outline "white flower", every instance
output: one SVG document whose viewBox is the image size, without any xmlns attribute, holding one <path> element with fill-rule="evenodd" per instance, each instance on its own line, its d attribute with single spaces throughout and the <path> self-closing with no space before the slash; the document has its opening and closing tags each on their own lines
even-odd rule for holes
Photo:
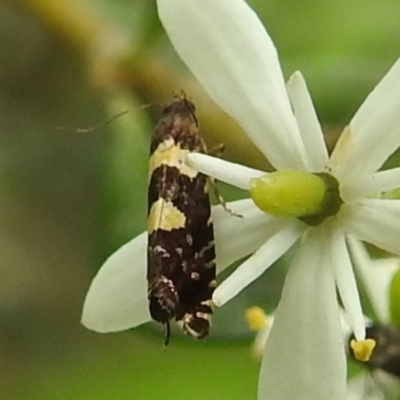
<svg viewBox="0 0 400 400">
<path fill-rule="evenodd" d="M 260 372 L 259 399 L 343 400 L 346 392 L 346 365 L 336 292 L 337 288 L 350 320 L 356 340 L 364 340 L 365 326 L 347 243 L 353 236 L 399 255 L 400 219 L 400 201 L 370 198 L 374 193 L 391 190 L 400 186 L 400 168 L 382 172 L 375 172 L 400 145 L 400 62 L 396 63 L 359 109 L 346 129 L 329 159 L 320 126 L 302 75 L 297 71 L 285 86 L 275 47 L 257 16 L 243 0 L 157 0 L 161 20 L 176 50 L 215 102 L 236 120 L 278 171 L 290 170 L 328 173 L 336 178 L 340 185 L 340 195 L 343 203 L 338 214 L 311 228 L 296 218 L 280 218 L 261 212 L 250 199 L 228 204 L 228 208 L 244 217 L 239 219 L 228 214 L 220 206 L 213 209 L 218 267 L 220 271 L 236 260 L 253 253 L 232 275 L 217 288 L 213 300 L 218 305 L 224 304 L 260 275 L 297 242 L 301 243 L 287 276 Z M 142 234 L 110 257 L 95 278 L 86 298 L 82 320 L 88 328 L 103 332 L 126 329 L 151 320 L 147 309 L 146 258 L 146 234 Z M 267 173 L 194 153 L 189 159 L 190 165 L 218 179 L 248 190 L 251 178 L 257 178 Z"/>
<path fill-rule="evenodd" d="M 400 229 L 400 201 L 368 198 L 375 193 L 400 187 L 400 169 L 382 172 L 376 172 L 400 144 L 400 62 L 397 62 L 360 108 L 344 132 L 331 157 L 329 158 L 319 123 L 302 75 L 298 72 L 293 75 L 286 88 L 274 45 L 255 13 L 241 0 L 194 0 L 183 2 L 176 0 L 157 0 L 160 18 L 177 52 L 216 103 L 235 119 L 277 170 L 295 170 L 313 172 L 326 172 L 335 177 L 340 184 L 340 196 L 343 202 L 339 212 L 316 227 L 308 227 L 295 218 L 270 217 L 270 222 L 278 225 L 274 234 L 264 237 L 264 242 L 256 252 L 216 289 L 213 299 L 218 306 L 224 304 L 266 270 L 301 237 L 301 245 L 288 273 L 265 353 L 260 375 L 259 399 L 301 398 L 314 399 L 343 399 L 345 392 L 345 362 L 336 295 L 337 288 L 357 340 L 365 339 L 365 326 L 347 244 L 352 235 L 395 253 L 400 252 L 398 240 Z M 191 166 L 222 181 L 249 190 L 251 178 L 260 177 L 261 172 L 199 154 L 193 154 L 188 158 Z M 252 227 L 238 222 L 236 230 L 240 236 L 246 238 Z M 255 207 L 251 199 L 247 201 L 243 221 Z M 288 377 L 296 377 L 288 384 Z"/>
<path fill-rule="evenodd" d="M 394 257 L 372 260 L 364 247 L 361 243 L 351 238 L 350 243 L 355 266 L 358 274 L 368 295 L 373 311 L 379 323 L 386 324 L 390 324 L 389 311 L 389 294 L 391 283 L 395 275 L 399 270 L 400 260 Z M 399 392 L 399 382 L 397 378 L 382 370 L 374 370 L 373 375 L 368 371 L 352 377 L 348 380 L 346 400 L 380 400 L 397 399 Z M 264 351 L 264 347 L 269 345 L 268 339 L 274 320 L 273 316 L 266 316 L 262 309 L 258 307 L 252 307 L 246 311 L 246 317 L 252 330 L 257 332 L 252 349 L 253 353 L 256 357 L 261 357 Z M 348 319 L 343 309 L 341 312 L 341 325 L 342 333 L 345 343 L 347 343 L 352 334 L 352 330 L 348 323 Z M 373 324 L 369 318 L 365 317 L 368 326 Z"/>
</svg>

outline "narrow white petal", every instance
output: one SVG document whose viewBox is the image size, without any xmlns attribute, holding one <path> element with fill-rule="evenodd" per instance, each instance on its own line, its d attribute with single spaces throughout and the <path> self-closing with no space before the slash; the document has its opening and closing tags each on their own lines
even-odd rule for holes
<svg viewBox="0 0 400 400">
<path fill-rule="evenodd" d="M 380 171 L 368 176 L 364 179 L 360 179 L 352 183 L 348 188 L 344 188 L 349 195 L 354 199 L 367 197 L 369 195 L 389 191 L 400 188 L 400 168 L 388 169 L 390 170 Z"/>
<path fill-rule="evenodd" d="M 147 268 L 146 252 L 147 240 L 147 231 L 123 246 L 108 258 L 92 282 L 85 300 L 81 322 L 86 328 L 103 333 L 128 329 L 147 322 L 151 319 L 148 309 L 146 272 Z"/>
<path fill-rule="evenodd" d="M 281 299 L 276 312 L 273 326 L 266 345 L 259 380 L 259 400 L 291 399 L 302 400 L 341 400 L 345 399 L 346 381 L 346 363 L 334 279 L 331 266 L 324 256 L 329 250 L 326 235 L 321 228 L 312 229 L 304 239 L 286 278 Z"/>
<path fill-rule="evenodd" d="M 236 119 L 249 136 L 277 169 L 304 169 L 304 147 L 289 102 L 276 50 L 270 38 L 258 17 L 244 0 L 192 0 L 188 1 L 176 0 L 157 0 L 158 10 L 160 18 L 177 52 L 216 103 L 232 117 Z"/>
<path fill-rule="evenodd" d="M 249 185 L 250 179 L 267 175 L 269 173 L 254 169 L 235 163 L 230 162 L 214 157 L 198 153 L 190 153 L 187 158 L 187 164 L 191 167 L 201 172 L 218 180 L 240 188 L 242 189 L 249 190 Z"/>
<path fill-rule="evenodd" d="M 399 258 L 393 258 L 377 259 L 375 260 L 371 259 L 364 245 L 353 237 L 349 236 L 347 239 L 355 267 L 363 283 L 376 316 L 381 323 L 390 323 L 389 304 L 389 289 L 393 278 L 399 267 Z"/>
<path fill-rule="evenodd" d="M 356 113 L 350 124 L 350 128 L 347 133 L 348 137 L 343 139 L 346 144 L 341 150 L 345 150 L 343 153 L 344 158 L 341 168 L 341 176 L 352 180 L 377 171 L 391 154 L 400 146 L 400 58 L 371 93 Z"/>
<path fill-rule="evenodd" d="M 241 215 L 241 218 L 232 215 L 219 205 L 212 208 L 212 215 L 214 223 L 214 228 L 216 252 L 216 258 L 217 272 L 220 272 L 229 266 L 234 262 L 254 252 L 267 240 L 274 235 L 285 226 L 285 220 L 267 215 L 256 207 L 251 199 L 247 199 L 227 203 L 227 208 L 234 213 Z"/>
<path fill-rule="evenodd" d="M 344 235 L 342 231 L 332 225 L 332 229 L 330 233 L 330 247 L 331 251 L 329 256 L 332 265 L 336 283 L 344 308 L 347 312 L 354 335 L 357 340 L 365 340 L 365 322 L 360 300 L 359 294 L 352 265 L 346 244 Z"/>
<path fill-rule="evenodd" d="M 213 296 L 213 301 L 217 306 L 221 306 L 230 300 L 251 283 L 255 280 L 289 249 L 297 240 L 305 228 L 300 222 L 287 220 L 286 226 L 268 240 L 247 260 L 242 264 L 222 283 L 216 289 Z M 239 232 L 239 235 L 245 235 L 245 232 Z"/>
<path fill-rule="evenodd" d="M 306 150 L 308 165 L 309 172 L 319 172 L 323 171 L 327 164 L 328 160 L 328 153 L 323 134 L 311 97 L 301 72 L 297 71 L 291 77 L 287 84 L 287 89 L 294 111 L 299 128 Z"/>
<path fill-rule="evenodd" d="M 341 219 L 343 226 L 347 233 L 352 234 L 361 240 L 371 243 L 380 248 L 400 256 L 400 200 L 392 200 L 373 199 L 365 200 L 356 204 L 344 204 L 338 216 Z"/>
<path fill-rule="evenodd" d="M 340 307 L 339 311 L 340 313 L 340 322 L 343 340 L 346 344 L 348 340 L 353 334 L 353 330 L 349 322 L 349 317 L 347 313 L 344 309 Z M 365 320 L 366 325 L 367 324 L 368 320 Z"/>
</svg>

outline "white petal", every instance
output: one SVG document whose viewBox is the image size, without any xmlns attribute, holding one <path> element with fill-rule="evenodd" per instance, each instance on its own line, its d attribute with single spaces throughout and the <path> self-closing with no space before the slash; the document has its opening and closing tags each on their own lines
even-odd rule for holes
<svg viewBox="0 0 400 400">
<path fill-rule="evenodd" d="M 302 138 L 305 146 L 308 159 L 308 170 L 311 172 L 319 172 L 323 171 L 327 164 L 328 160 L 328 153 L 323 134 L 311 97 L 301 72 L 297 71 L 291 77 L 287 84 L 288 93 L 291 101 Z"/>
<path fill-rule="evenodd" d="M 347 313 L 344 309 L 340 307 L 339 311 L 340 313 L 340 322 L 342 334 L 342 336 L 344 343 L 347 343 L 348 339 L 353 335 L 353 330 L 349 322 L 349 317 Z M 366 325 L 367 324 L 368 320 L 365 320 Z"/>
<path fill-rule="evenodd" d="M 266 347 L 260 373 L 258 400 L 292 399 L 301 400 L 341 400 L 345 399 L 346 379 L 346 361 L 341 329 L 332 267 L 323 255 L 328 251 L 327 238 L 321 227 L 312 229 L 304 239 L 286 278 L 281 300 L 278 306 L 273 325 Z"/>
<path fill-rule="evenodd" d="M 238 164 L 222 160 L 218 158 L 198 153 L 190 153 L 187 158 L 187 164 L 191 167 L 201 172 L 218 180 L 240 188 L 242 189 L 249 190 L 249 185 L 250 179 L 267 175 L 268 173 Z"/>
<path fill-rule="evenodd" d="M 188 1 L 176 0 L 157 0 L 160 18 L 177 52 L 216 103 L 232 117 L 236 119 L 249 136 L 277 169 L 304 169 L 304 148 L 287 95 L 281 69 L 275 48 L 268 34 L 257 16 L 243 0 L 192 0 Z"/>
<path fill-rule="evenodd" d="M 345 241 L 345 237 L 342 231 L 331 224 L 332 228 L 330 235 L 330 247 L 331 251 L 329 256 L 332 265 L 336 283 L 344 308 L 347 312 L 354 335 L 357 340 L 365 340 L 365 322 L 360 301 L 360 298 L 354 274 L 352 265 L 346 245 Z"/>
<path fill-rule="evenodd" d="M 285 223 L 282 219 L 270 216 L 259 210 L 250 199 L 236 201 L 227 203 L 227 208 L 234 213 L 241 215 L 241 218 L 230 214 L 221 206 L 214 206 L 212 209 L 212 216 L 214 223 L 214 228 L 216 252 L 216 263 L 218 273 L 226 268 L 236 261 L 254 252 L 270 237 L 280 230 Z"/>
<path fill-rule="evenodd" d="M 147 268 L 146 252 L 147 242 L 147 231 L 123 246 L 108 258 L 92 282 L 85 300 L 82 317 L 82 324 L 89 329 L 104 333 L 128 329 L 147 322 L 151 319 L 148 309 L 146 272 Z"/>
<path fill-rule="evenodd" d="M 242 264 L 222 283 L 216 289 L 213 296 L 213 301 L 217 306 L 221 306 L 230 300 L 242 290 L 261 275 L 266 270 L 290 248 L 297 240 L 306 227 L 297 220 L 289 220 L 285 221 L 282 219 L 286 226 L 285 226 L 273 236 L 266 241 L 251 257 Z M 247 233 L 239 231 L 238 235 L 244 235 Z"/>
<path fill-rule="evenodd" d="M 400 168 L 394 168 L 389 170 L 381 171 L 377 172 L 372 175 L 370 175 L 364 179 L 360 179 L 357 181 L 352 183 L 348 188 L 344 188 L 351 198 L 355 199 L 367 197 L 369 195 L 389 191 L 400 188 Z"/>
<path fill-rule="evenodd" d="M 340 218 L 347 233 L 352 234 L 362 240 L 366 241 L 395 254 L 400 256 L 400 200 L 389 200 L 376 199 L 372 200 L 365 200 L 356 204 L 344 204 L 338 216 Z"/>
<path fill-rule="evenodd" d="M 371 259 L 364 245 L 353 237 L 349 236 L 347 239 L 355 266 L 367 293 L 375 314 L 381 323 L 390 323 L 389 302 L 389 291 L 392 280 L 399 267 L 399 258 L 393 258 L 377 259 L 375 260 Z"/>
<path fill-rule="evenodd" d="M 356 113 L 350 124 L 349 136 L 342 139 L 346 142 L 343 163 L 341 167 L 341 176 L 352 180 L 377 171 L 391 154 L 399 147 L 400 142 L 400 58 L 371 93 Z"/>
</svg>

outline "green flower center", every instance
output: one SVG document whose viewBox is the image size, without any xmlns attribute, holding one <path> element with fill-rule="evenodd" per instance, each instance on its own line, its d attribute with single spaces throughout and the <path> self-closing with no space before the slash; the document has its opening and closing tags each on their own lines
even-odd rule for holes
<svg viewBox="0 0 400 400">
<path fill-rule="evenodd" d="M 337 214 L 343 202 L 340 196 L 338 181 L 332 175 L 325 173 L 319 173 L 313 174 L 308 172 L 298 171 L 278 171 L 259 178 L 253 178 L 250 183 L 250 190 L 251 196 L 256 205 L 263 211 L 269 214 L 280 217 L 298 218 L 311 226 L 315 226 L 320 224 L 327 218 Z"/>
</svg>

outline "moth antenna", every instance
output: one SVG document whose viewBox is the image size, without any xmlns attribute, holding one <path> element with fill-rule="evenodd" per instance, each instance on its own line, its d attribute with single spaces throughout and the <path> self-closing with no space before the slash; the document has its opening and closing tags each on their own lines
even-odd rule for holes
<svg viewBox="0 0 400 400">
<path fill-rule="evenodd" d="M 98 124 L 93 126 L 85 127 L 73 128 L 61 125 L 56 127 L 59 130 L 68 130 L 77 133 L 90 133 L 100 129 L 104 128 L 116 120 L 124 116 L 132 111 L 139 110 L 144 110 L 148 108 L 155 107 L 159 107 L 163 104 L 155 103 L 153 104 L 146 104 L 135 107 L 132 109 L 125 110 L 118 113 L 112 116 L 106 120 Z"/>
</svg>

